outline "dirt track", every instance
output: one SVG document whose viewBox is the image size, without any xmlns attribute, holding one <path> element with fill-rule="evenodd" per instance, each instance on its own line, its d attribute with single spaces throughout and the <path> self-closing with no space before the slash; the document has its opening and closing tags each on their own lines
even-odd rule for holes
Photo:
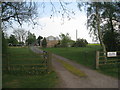
<svg viewBox="0 0 120 90">
<path fill-rule="evenodd" d="M 57 72 L 60 79 L 60 81 L 59 85 L 55 86 L 58 88 L 118 88 L 118 79 L 108 76 L 102 74 L 94 70 L 92 70 L 84 66 L 71 61 L 72 60 L 69 60 L 63 57 L 53 54 L 52 63 L 54 70 Z M 67 70 L 56 60 L 57 58 L 61 60 L 63 60 L 67 62 L 77 68 L 81 70 L 82 71 L 84 71 L 87 76 L 88 77 L 79 77 L 73 74 Z M 37 53 L 41 53 L 42 51 L 35 47 L 31 47 L 31 50 Z"/>
</svg>

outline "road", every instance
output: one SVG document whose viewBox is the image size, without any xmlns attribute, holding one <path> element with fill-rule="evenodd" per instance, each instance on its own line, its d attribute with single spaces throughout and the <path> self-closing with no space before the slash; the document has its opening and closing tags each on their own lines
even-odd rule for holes
<svg viewBox="0 0 120 90">
<path fill-rule="evenodd" d="M 55 71 L 56 72 L 57 72 L 59 79 L 59 84 L 55 87 L 58 88 L 117 88 L 119 87 L 118 83 L 118 79 L 114 78 L 110 76 L 107 76 L 96 71 L 82 65 L 78 64 L 77 63 L 63 57 L 53 54 L 52 55 L 52 64 L 53 68 Z M 86 72 L 84 73 L 88 76 L 86 77 L 79 77 L 73 74 L 64 68 L 61 64 L 61 63 L 58 62 L 57 59 L 63 60 L 77 68 L 84 72 Z M 36 53 L 42 53 L 42 50 L 41 50 L 36 47 L 31 47 L 31 50 Z"/>
</svg>

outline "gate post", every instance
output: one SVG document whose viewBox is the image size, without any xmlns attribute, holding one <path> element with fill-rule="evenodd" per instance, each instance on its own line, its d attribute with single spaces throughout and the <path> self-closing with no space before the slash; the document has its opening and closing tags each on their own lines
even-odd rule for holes
<svg viewBox="0 0 120 90">
<path fill-rule="evenodd" d="M 48 72 L 51 72 L 52 68 L 52 62 L 51 64 L 52 58 L 52 53 L 48 52 Z"/>
<path fill-rule="evenodd" d="M 7 58 L 6 56 L 7 60 L 7 71 L 10 71 L 10 67 L 9 60 L 9 55 L 11 54 L 7 54 Z"/>
<path fill-rule="evenodd" d="M 99 69 L 99 51 L 97 51 L 96 54 L 96 69 Z"/>
</svg>

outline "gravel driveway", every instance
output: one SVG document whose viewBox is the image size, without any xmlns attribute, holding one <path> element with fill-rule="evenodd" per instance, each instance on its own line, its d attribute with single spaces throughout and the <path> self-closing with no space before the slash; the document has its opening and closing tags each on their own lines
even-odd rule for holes
<svg viewBox="0 0 120 90">
<path fill-rule="evenodd" d="M 82 65 L 78 64 L 77 63 L 72 61 L 60 56 L 53 54 L 52 53 L 53 59 L 52 57 L 52 62 L 53 68 L 57 73 L 60 79 L 60 81 L 59 85 L 56 86 L 56 88 L 118 88 L 119 84 L 118 86 L 118 79 L 114 78 L 113 77 L 104 75 L 94 70 L 88 68 Z M 57 62 L 56 58 L 57 59 L 63 60 L 65 61 L 77 68 L 81 70 L 82 71 L 84 71 L 87 76 L 88 77 L 79 77 L 73 74 L 64 68 L 61 64 L 62 63 Z M 37 53 L 41 53 L 42 51 L 35 47 L 31 47 L 31 50 Z"/>
</svg>

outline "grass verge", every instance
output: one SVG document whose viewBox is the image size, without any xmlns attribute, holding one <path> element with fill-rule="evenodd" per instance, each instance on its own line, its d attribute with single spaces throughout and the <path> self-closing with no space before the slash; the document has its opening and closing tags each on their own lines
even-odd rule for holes
<svg viewBox="0 0 120 90">
<path fill-rule="evenodd" d="M 85 77 L 86 75 L 84 72 L 76 68 L 70 64 L 69 64 L 66 62 L 62 60 L 58 60 L 57 58 L 57 61 L 61 63 L 64 67 L 65 68 L 72 73 L 76 75 L 81 77 Z"/>
</svg>

